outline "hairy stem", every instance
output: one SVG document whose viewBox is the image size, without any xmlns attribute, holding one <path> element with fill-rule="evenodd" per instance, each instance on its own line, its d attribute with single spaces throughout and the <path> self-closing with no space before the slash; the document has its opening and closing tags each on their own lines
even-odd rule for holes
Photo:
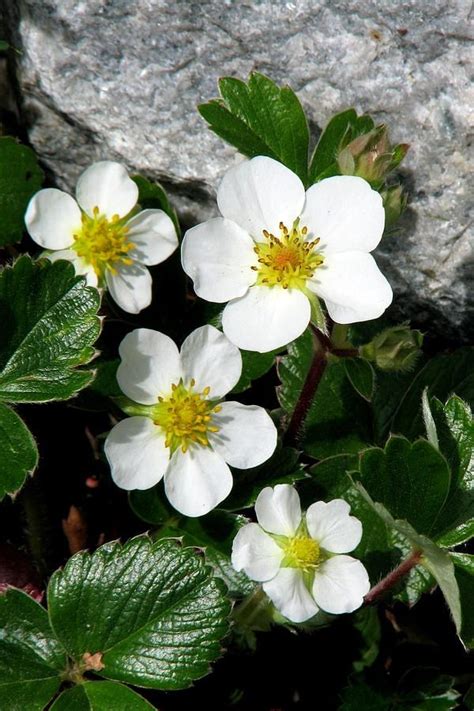
<svg viewBox="0 0 474 711">
<path fill-rule="evenodd" d="M 293 446 L 297 445 L 302 435 L 305 420 L 319 384 L 321 380 L 327 365 L 327 356 L 330 346 L 330 341 L 322 332 L 317 329 L 312 329 L 317 340 L 317 344 L 310 367 L 293 412 L 286 432 L 285 439 L 288 444 Z"/>
<path fill-rule="evenodd" d="M 422 551 L 416 549 L 408 558 L 403 561 L 393 570 L 370 590 L 364 598 L 364 602 L 370 605 L 392 588 L 417 565 L 418 565 L 422 557 Z"/>
</svg>

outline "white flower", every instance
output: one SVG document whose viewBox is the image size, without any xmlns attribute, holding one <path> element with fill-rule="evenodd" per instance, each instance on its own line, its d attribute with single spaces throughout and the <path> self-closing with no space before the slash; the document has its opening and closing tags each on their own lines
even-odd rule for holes
<svg viewBox="0 0 474 711">
<path fill-rule="evenodd" d="M 384 211 L 381 197 L 362 178 L 349 176 L 331 177 L 313 185 L 306 192 L 300 179 L 286 167 L 271 158 L 259 156 L 235 166 L 226 173 L 218 189 L 217 200 L 221 215 L 187 231 L 182 247 L 183 270 L 193 279 L 196 294 L 210 302 L 228 303 L 223 312 L 223 330 L 231 341 L 243 349 L 265 352 L 284 345 L 298 337 L 308 325 L 311 314 L 310 300 L 315 300 L 315 295 L 324 299 L 331 319 L 342 324 L 378 318 L 392 301 L 392 290 L 370 253 L 380 241 L 384 227 Z"/>
<path fill-rule="evenodd" d="M 164 211 L 157 209 L 149 209 L 130 215 L 136 205 L 138 197 L 138 187 L 129 177 L 125 168 L 116 162 L 103 161 L 92 164 L 79 178 L 76 189 L 76 200 L 66 193 L 54 188 L 44 189 L 35 194 L 29 203 L 25 216 L 27 230 L 34 241 L 52 253 L 46 255 L 50 260 L 65 259 L 72 262 L 77 273 L 86 275 L 88 283 L 93 286 L 107 286 L 112 296 L 122 309 L 130 313 L 137 313 L 151 304 L 151 275 L 146 267 L 160 263 L 170 256 L 178 246 L 177 234 L 172 221 Z"/>
<path fill-rule="evenodd" d="M 236 402 L 219 402 L 238 383 L 242 368 L 241 352 L 216 328 L 208 325 L 197 329 L 186 338 L 180 351 L 169 337 L 159 332 L 147 329 L 137 329 L 126 336 L 119 347 L 121 359 L 117 374 L 118 383 L 125 395 L 138 404 L 126 409 L 135 415 L 118 423 L 106 438 L 105 451 L 115 483 L 123 489 L 148 489 L 164 478 L 165 492 L 172 505 L 184 515 L 192 517 L 204 515 L 229 495 L 233 482 L 229 465 L 243 469 L 254 467 L 266 461 L 275 450 L 278 435 L 275 426 L 265 410 L 257 406 L 246 406 Z"/>
<path fill-rule="evenodd" d="M 250 579 L 263 583 L 263 589 L 281 614 L 292 622 L 302 622 L 311 618 L 321 609 L 333 614 L 350 613 L 359 607 L 370 587 L 367 571 L 360 561 L 344 554 L 354 550 L 361 540 L 362 526 L 358 519 L 349 515 L 350 507 L 344 500 L 336 499 L 326 503 L 321 501 L 311 505 L 304 516 L 301 512 L 299 496 L 292 486 L 284 484 L 263 489 L 258 496 L 255 506 L 258 523 L 250 523 L 243 526 L 234 539 L 232 555 L 232 566 L 238 571 L 244 570 Z"/>
</svg>

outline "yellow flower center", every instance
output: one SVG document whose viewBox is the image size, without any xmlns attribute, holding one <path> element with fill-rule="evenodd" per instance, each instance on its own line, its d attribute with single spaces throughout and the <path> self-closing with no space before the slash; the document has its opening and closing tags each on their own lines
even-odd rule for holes
<svg viewBox="0 0 474 711">
<path fill-rule="evenodd" d="M 316 270 L 324 261 L 324 256 L 315 249 L 319 242 L 319 238 L 310 241 L 306 240 L 307 227 L 299 227 L 299 219 L 294 222 L 291 232 L 281 221 L 279 226 L 280 234 L 276 236 L 263 229 L 265 241 L 257 243 L 254 248 L 258 258 L 259 266 L 252 266 L 253 270 L 258 272 L 256 285 L 265 285 L 270 287 L 279 285 L 286 289 L 291 288 L 304 289 L 307 280 L 311 278 Z"/>
<path fill-rule="evenodd" d="M 315 567 L 320 560 L 320 548 L 318 542 L 307 536 L 297 536 L 289 539 L 284 547 L 285 556 L 288 566 L 302 569 L 307 571 Z"/>
<path fill-rule="evenodd" d="M 98 277 L 102 279 L 107 269 L 116 275 L 119 264 L 130 265 L 134 262 L 127 254 L 137 246 L 127 238 L 128 229 L 118 215 L 113 215 L 110 220 L 104 215 L 99 213 L 99 207 L 93 207 L 93 218 L 83 212 L 81 229 L 74 236 L 74 243 L 71 248 L 88 264 L 92 266 Z"/>
<path fill-rule="evenodd" d="M 166 398 L 159 397 L 157 405 L 153 406 L 152 417 L 155 423 L 163 429 L 166 435 L 165 446 L 170 447 L 173 452 L 180 448 L 185 453 L 192 443 L 204 446 L 210 446 L 208 434 L 220 431 L 213 423 L 213 414 L 219 412 L 222 408 L 207 399 L 211 389 L 207 387 L 201 392 L 194 392 L 195 381 L 192 379 L 188 388 L 181 381 L 177 384 L 173 384 L 170 396 Z"/>
</svg>

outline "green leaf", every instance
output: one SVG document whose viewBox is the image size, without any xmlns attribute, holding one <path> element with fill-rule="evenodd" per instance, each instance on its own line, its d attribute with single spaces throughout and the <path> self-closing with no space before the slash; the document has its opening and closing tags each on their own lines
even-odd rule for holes
<svg viewBox="0 0 474 711">
<path fill-rule="evenodd" d="M 110 398 L 119 397 L 123 395 L 117 381 L 116 375 L 120 360 L 119 358 L 109 360 L 100 358 L 95 361 L 94 365 L 96 370 L 96 375 L 90 386 L 90 390 L 104 397 Z"/>
<path fill-rule="evenodd" d="M 311 185 L 322 177 L 329 170 L 333 167 L 336 162 L 339 149 L 345 135 L 350 132 L 352 126 L 357 118 L 357 113 L 352 107 L 332 117 L 321 135 L 312 157 L 309 172 L 309 181 Z"/>
<path fill-rule="evenodd" d="M 474 555 L 462 553 L 452 553 L 451 557 L 454 563 L 456 578 L 459 587 L 461 604 L 462 615 L 461 638 L 469 649 L 474 649 Z"/>
<path fill-rule="evenodd" d="M 61 674 L 66 668 L 67 661 L 64 650 L 56 639 L 49 623 L 46 610 L 22 591 L 10 588 L 0 598 L 0 708 L 10 711 L 19 711 L 24 708 L 30 711 L 42 711 L 57 691 L 61 682 Z"/>
<path fill-rule="evenodd" d="M 43 173 L 38 164 L 35 154 L 31 149 L 18 143 L 13 137 L 0 137 L 0 247 L 14 243 L 21 239 L 24 231 L 24 216 L 29 200 L 41 187 L 43 179 Z"/>
<path fill-rule="evenodd" d="M 107 678 L 153 688 L 168 690 L 183 688 L 209 672 L 209 664 L 219 656 L 221 649 L 220 641 L 227 631 L 230 606 L 220 583 L 191 548 L 180 548 L 176 541 L 165 540 L 154 543 L 145 535 L 129 541 L 123 546 L 116 542 L 106 544 L 92 554 L 82 552 L 73 556 L 63 569 L 53 574 L 48 589 L 48 596 L 51 624 L 70 656 L 79 664 L 85 661 L 84 655 L 98 655 L 104 667 L 96 672 Z"/>
<path fill-rule="evenodd" d="M 282 350 L 281 349 L 264 353 L 241 350 L 242 362 L 242 372 L 239 381 L 231 392 L 238 393 L 242 392 L 250 387 L 253 381 L 261 377 L 271 369 L 275 361 L 275 356 Z"/>
<path fill-rule="evenodd" d="M 346 375 L 357 393 L 363 398 L 369 402 L 372 400 L 375 388 L 375 373 L 373 368 L 369 362 L 362 358 L 343 358 Z"/>
<path fill-rule="evenodd" d="M 276 484 L 287 483 L 291 484 L 305 477 L 305 473 L 299 462 L 299 456 L 297 450 L 289 447 L 278 447 L 270 458 L 260 466 L 244 470 L 232 468 L 234 477 L 234 485 L 231 493 L 225 501 L 225 508 L 231 511 L 253 506 L 258 495 L 264 486 L 275 486 Z"/>
<path fill-rule="evenodd" d="M 370 495 L 360 482 L 354 482 L 362 495 L 384 522 L 408 540 L 414 550 L 418 550 L 423 554 L 419 564 L 426 568 L 439 586 L 450 611 L 458 634 L 461 628 L 461 609 L 459 588 L 456 579 L 453 562 L 447 552 L 439 547 L 432 541 L 425 536 L 421 535 L 405 520 L 394 519 L 388 510 L 380 503 L 374 502 Z"/>
<path fill-rule="evenodd" d="M 298 175 L 305 184 L 307 184 L 309 135 L 306 117 L 296 94 L 287 86 L 280 88 L 273 81 L 261 74 L 255 72 L 250 75 L 248 83 L 232 77 L 222 78 L 219 82 L 221 98 L 199 105 L 198 110 L 214 132 L 246 156 L 251 157 L 262 155 L 268 156 L 281 162 Z"/>
<path fill-rule="evenodd" d="M 0 399 L 12 402 L 43 402 L 68 399 L 92 381 L 95 372 L 76 368 L 89 362 L 95 354 L 93 344 L 100 333 L 100 322 L 96 314 L 100 303 L 98 291 L 86 285 L 84 277 L 74 275 L 74 266 L 67 261 L 50 262 L 46 259 L 35 263 L 27 256 L 23 256 L 0 273 L 0 312 L 5 325 L 0 334 Z"/>
<path fill-rule="evenodd" d="M 450 711 L 458 707 L 459 693 L 452 687 L 454 680 L 446 675 L 440 675 L 437 670 L 416 667 L 411 674 L 411 670 L 404 675 L 396 688 L 392 688 L 387 680 L 383 678 L 376 679 L 377 688 L 372 688 L 361 673 L 351 680 L 351 685 L 342 691 L 342 705 L 338 708 L 343 711 Z M 422 677 L 424 672 L 427 679 L 410 679 L 412 688 L 404 688 L 407 684 L 407 677 Z"/>
<path fill-rule="evenodd" d="M 181 231 L 178 218 L 175 210 L 170 202 L 166 192 L 162 185 L 157 182 L 152 182 L 139 175 L 131 176 L 139 189 L 138 202 L 142 209 L 162 209 L 170 218 L 174 224 L 178 237 L 181 235 Z"/>
<path fill-rule="evenodd" d="M 425 396 L 423 405 L 425 420 L 431 418 L 430 427 L 441 451 L 450 467 L 451 473 L 451 484 L 449 496 L 439 521 L 439 526 L 444 530 L 439 542 L 447 546 L 457 545 L 472 537 L 474 525 L 474 423 L 469 406 L 456 396 L 452 396 L 445 405 L 434 397 L 429 404 Z"/>
<path fill-rule="evenodd" d="M 120 683 L 107 681 L 87 681 L 63 692 L 55 701 L 51 707 L 50 711 L 149 711 L 156 708 L 134 691 Z"/>
<path fill-rule="evenodd" d="M 413 439 L 424 434 L 424 429 L 422 413 L 422 394 L 426 387 L 430 399 L 434 396 L 443 402 L 454 392 L 470 406 L 474 408 L 474 348 L 463 348 L 452 354 L 436 356 L 427 362 L 414 378 L 401 400 L 394 416 L 391 428 L 393 432 L 405 435 L 409 439 Z"/>
<path fill-rule="evenodd" d="M 224 580 L 232 597 L 242 597 L 252 592 L 256 585 L 243 573 L 236 572 L 231 563 L 232 543 L 240 527 L 249 521 L 244 517 L 228 513 L 222 510 L 214 510 L 205 516 L 198 518 L 182 518 L 178 521 L 166 525 L 158 531 L 157 535 L 161 538 L 171 537 L 175 536 L 181 538 L 184 545 L 197 547 L 204 550 L 206 561 L 213 569 L 215 576 Z"/>
<path fill-rule="evenodd" d="M 365 607 L 356 612 L 354 616 L 354 626 L 360 634 L 362 639 L 363 645 L 360 657 L 352 664 L 355 671 L 360 672 L 365 668 L 371 666 L 375 661 L 379 653 L 379 649 L 381 638 L 381 628 L 378 611 L 375 607 Z"/>
<path fill-rule="evenodd" d="M 129 503 L 134 513 L 145 522 L 156 526 L 169 523 L 170 519 L 177 520 L 177 512 L 170 506 L 163 489 L 163 485 L 161 482 L 151 488 L 146 490 L 134 490 L 129 493 Z"/>
<path fill-rule="evenodd" d="M 7 494 L 14 495 L 22 487 L 28 474 L 32 474 L 38 463 L 38 453 L 35 440 L 21 418 L 9 407 L 0 402 L 0 500 Z"/>
<path fill-rule="evenodd" d="M 308 470 L 312 479 L 301 482 L 298 488 L 305 510 L 316 500 L 330 500 L 336 498 L 341 498 L 347 501 L 351 507 L 351 514 L 355 516 L 361 521 L 363 529 L 362 539 L 354 553 L 357 558 L 362 560 L 368 571 L 371 580 L 378 580 L 389 572 L 400 560 L 399 552 L 392 542 L 389 529 L 357 489 L 348 473 L 356 469 L 359 461 L 355 455 L 338 455 L 325 459 Z"/>
<path fill-rule="evenodd" d="M 347 376 L 342 358 L 328 363 L 306 418 L 302 443 L 305 452 L 319 459 L 342 453 L 358 452 L 372 442 L 372 437 L 369 405 L 355 391 Z M 291 416 L 299 397 L 313 360 L 314 346 L 312 333 L 308 330 L 288 346 L 288 354 L 278 363 L 278 372 L 281 382 L 278 394 L 280 403 L 285 411 Z"/>
<path fill-rule="evenodd" d="M 434 534 L 438 529 L 437 520 L 449 494 L 451 478 L 449 468 L 444 458 L 431 444 L 424 440 L 420 440 L 412 444 L 403 437 L 391 437 L 384 450 L 377 448 L 370 449 L 362 453 L 360 463 L 360 473 L 364 486 L 374 500 L 383 504 L 396 519 L 406 519 L 420 534 Z"/>
</svg>

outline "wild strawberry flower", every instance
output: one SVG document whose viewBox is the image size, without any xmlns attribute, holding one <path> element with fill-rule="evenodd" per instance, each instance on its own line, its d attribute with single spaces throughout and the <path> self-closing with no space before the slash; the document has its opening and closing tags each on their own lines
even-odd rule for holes
<svg viewBox="0 0 474 711">
<path fill-rule="evenodd" d="M 361 562 L 345 554 L 355 549 L 361 540 L 362 526 L 358 519 L 349 515 L 350 507 L 344 500 L 336 499 L 327 503 L 320 501 L 312 504 L 304 515 L 301 511 L 300 500 L 294 487 L 284 484 L 263 488 L 256 501 L 255 510 L 258 523 L 248 523 L 239 530 L 233 542 L 232 565 L 238 571 L 243 571 L 253 580 L 263 583 L 262 587 L 277 609 L 284 617 L 296 623 L 303 622 L 314 616 L 321 609 L 333 614 L 350 613 L 359 607 L 370 587 L 367 571 Z"/>
<path fill-rule="evenodd" d="M 226 173 L 218 189 L 217 202 L 222 215 L 194 227 L 186 233 L 182 246 L 182 262 L 184 270 L 193 280 L 196 293 L 205 300 L 221 303 L 229 302 L 223 312 L 222 323 L 224 332 L 239 348 L 264 352 L 283 346 L 298 337 L 309 324 L 312 304 L 318 296 L 324 299 L 329 315 L 335 322 L 343 324 L 378 318 L 392 301 L 392 289 L 369 253 L 379 244 L 384 228 L 384 211 L 381 197 L 362 177 L 338 176 L 325 179 L 305 190 L 300 178 L 280 163 L 268 157 L 259 156 L 238 164 Z"/>
<path fill-rule="evenodd" d="M 119 487 L 129 490 L 151 488 L 164 477 L 165 492 L 171 504 L 184 515 L 194 517 L 206 514 L 226 498 L 232 489 L 233 479 L 228 465 L 242 469 L 254 467 L 266 461 L 276 449 L 277 431 L 270 417 L 262 407 L 245 405 L 231 401 L 222 402 L 222 398 L 235 386 L 241 376 L 242 362 L 240 351 L 215 327 L 207 325 L 197 329 L 187 337 L 179 351 L 175 343 L 165 334 L 149 329 L 136 329 L 125 337 L 119 348 L 121 360 L 117 373 L 117 380 L 122 391 L 133 403 L 125 410 L 133 415 L 115 425 L 106 439 L 105 452 L 111 468 L 112 478 Z"/>
<path fill-rule="evenodd" d="M 71 261 L 77 273 L 86 275 L 88 283 L 93 286 L 107 287 L 113 298 L 121 308 L 130 313 L 138 313 L 152 302 L 152 280 L 147 266 L 159 264 L 171 255 L 178 246 L 178 238 L 172 221 L 164 211 L 157 209 L 149 209 L 136 213 L 138 187 L 121 164 L 110 161 L 101 161 L 93 164 L 82 173 L 76 186 L 76 199 L 61 190 L 50 188 L 41 190 L 30 200 L 25 216 L 27 230 L 34 241 L 51 252 L 45 255 L 52 261 L 63 259 Z"/>
</svg>

